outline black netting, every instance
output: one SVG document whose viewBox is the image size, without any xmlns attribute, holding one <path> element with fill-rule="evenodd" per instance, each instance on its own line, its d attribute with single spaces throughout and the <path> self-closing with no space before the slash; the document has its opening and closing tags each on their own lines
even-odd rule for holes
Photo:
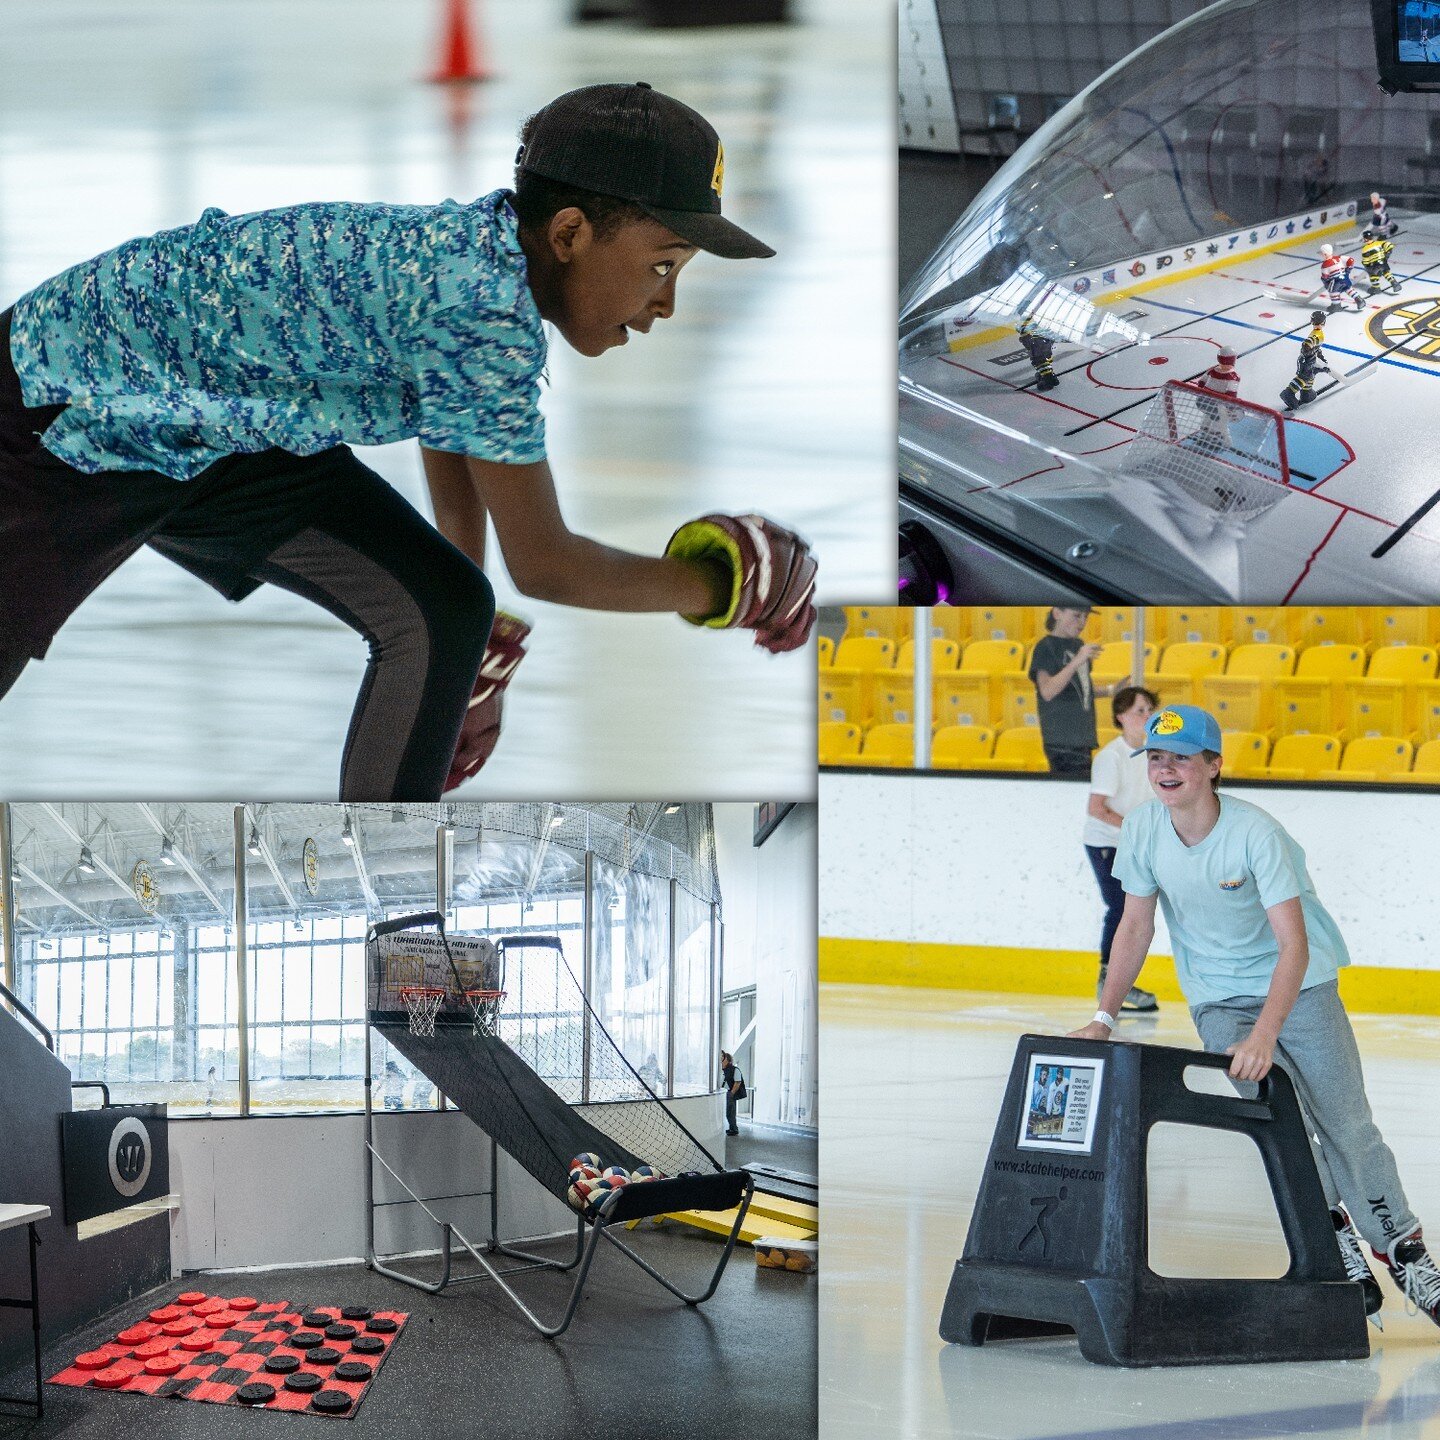
<svg viewBox="0 0 1440 1440">
<path fill-rule="evenodd" d="M 567 1199 L 569 1162 L 584 1151 L 597 1155 L 603 1165 L 648 1165 L 669 1177 L 696 1172 L 685 1197 L 663 1194 L 626 1196 L 621 1212 L 629 1216 L 674 1208 L 725 1208 L 737 1202 L 741 1177 L 727 1171 L 654 1092 L 640 1071 L 630 1065 L 590 1006 L 555 937 L 523 936 L 500 938 L 506 989 L 496 1036 L 483 1033 L 451 1014 L 443 1015 L 433 1037 L 412 1035 L 408 1024 L 371 1014 L 375 1029 L 500 1144 L 552 1195 Z M 373 934 L 368 949 L 371 967 L 379 965 L 379 950 Z M 432 917 L 414 917 L 417 925 L 434 923 Z"/>
</svg>

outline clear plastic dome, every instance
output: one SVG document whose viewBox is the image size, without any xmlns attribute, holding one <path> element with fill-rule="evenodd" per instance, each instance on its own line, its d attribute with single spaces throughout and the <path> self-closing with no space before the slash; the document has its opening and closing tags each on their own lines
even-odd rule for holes
<svg viewBox="0 0 1440 1440">
<path fill-rule="evenodd" d="M 1098 598 L 1336 603 L 1434 600 L 1440 593 L 1440 473 L 1431 462 L 1440 446 L 1440 330 L 1440 107 L 1433 96 L 1380 91 L 1368 0 L 1220 0 L 1150 42 L 1107 72 L 1043 126 L 994 177 L 907 288 L 900 310 L 901 514 L 921 515 Z M 1376 268 L 1362 232 L 1375 226 L 1372 191 L 1385 197 L 1382 242 L 1394 247 Z M 1324 332 L 1309 389 L 1296 380 L 1315 312 Z M 1322 288 L 1323 245 L 1337 252 L 1339 296 Z M 1214 374 L 1226 349 L 1235 352 L 1236 400 Z"/>
</svg>

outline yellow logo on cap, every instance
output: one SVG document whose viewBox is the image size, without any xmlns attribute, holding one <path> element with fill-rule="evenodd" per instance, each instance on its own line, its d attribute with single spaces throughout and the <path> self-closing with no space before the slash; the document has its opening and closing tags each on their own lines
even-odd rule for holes
<svg viewBox="0 0 1440 1440">
<path fill-rule="evenodd" d="M 1184 723 L 1183 717 L 1173 710 L 1166 710 L 1159 715 L 1154 722 L 1152 728 L 1154 734 L 1164 736 L 1172 735 L 1183 729 Z"/>
<path fill-rule="evenodd" d="M 724 178 L 724 157 L 723 144 L 718 144 L 717 156 L 711 182 L 711 187 L 718 197 L 722 197 Z"/>
</svg>

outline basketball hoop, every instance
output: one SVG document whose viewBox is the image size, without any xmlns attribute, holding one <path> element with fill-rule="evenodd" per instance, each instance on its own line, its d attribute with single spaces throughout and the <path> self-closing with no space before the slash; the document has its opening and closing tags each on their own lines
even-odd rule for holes
<svg viewBox="0 0 1440 1440">
<path fill-rule="evenodd" d="M 506 992 L 502 990 L 482 989 L 473 989 L 465 991 L 465 997 L 471 1008 L 476 1033 L 492 1036 L 498 1036 L 500 1009 Z"/>
<path fill-rule="evenodd" d="M 410 1034 L 422 1037 L 434 1037 L 436 1019 L 447 992 L 443 987 L 403 986 L 397 991 L 408 1012 Z"/>
</svg>

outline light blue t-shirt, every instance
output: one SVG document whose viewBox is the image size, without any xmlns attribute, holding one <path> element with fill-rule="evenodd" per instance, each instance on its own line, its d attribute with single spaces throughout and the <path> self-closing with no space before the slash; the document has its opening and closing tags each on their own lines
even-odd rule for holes
<svg viewBox="0 0 1440 1440">
<path fill-rule="evenodd" d="M 467 204 L 312 203 L 233 217 L 214 207 L 188 226 L 133 240 L 55 276 L 16 302 L 10 348 L 26 405 L 66 404 L 41 438 L 46 449 L 80 471 L 151 469 L 185 481 L 224 455 L 277 447 L 305 456 L 341 443 L 382 444 L 416 437 L 431 447 L 513 464 L 544 459 L 544 429 L 537 402 L 547 343 L 532 295 L 508 192 L 500 190 Z"/>
<path fill-rule="evenodd" d="M 1221 814 L 1213 830 L 1197 845 L 1188 848 L 1177 837 L 1167 809 L 1156 799 L 1136 807 L 1125 817 L 1113 869 L 1127 894 L 1146 897 L 1156 893 L 1171 936 L 1179 981 L 1190 1005 L 1236 997 L 1267 995 L 1280 950 L 1265 911 L 1296 896 L 1300 899 L 1309 947 L 1309 964 L 1301 989 L 1329 982 L 1351 960 L 1337 926 L 1319 900 L 1306 868 L 1303 850 L 1274 818 L 1258 807 L 1228 795 L 1220 795 Z"/>
</svg>

